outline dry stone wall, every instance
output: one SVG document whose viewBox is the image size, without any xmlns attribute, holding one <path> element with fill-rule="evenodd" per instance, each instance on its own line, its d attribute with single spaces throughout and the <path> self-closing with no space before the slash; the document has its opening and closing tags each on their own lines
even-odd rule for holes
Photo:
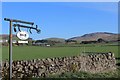
<svg viewBox="0 0 120 80">
<path fill-rule="evenodd" d="M 116 61 L 113 53 L 100 53 L 96 54 L 85 54 L 76 56 L 68 57 L 63 57 L 51 58 L 41 59 L 25 60 L 17 61 L 13 61 L 12 69 L 13 71 L 11 72 L 13 72 L 12 76 L 15 78 L 24 78 L 28 77 L 32 78 L 36 77 L 34 78 L 45 77 L 49 77 L 49 75 L 60 74 L 66 72 L 71 72 L 82 71 L 94 73 L 97 73 L 106 71 L 116 69 Z M 3 62 L 2 71 L 2 77 L 7 78 L 9 73 L 9 65 L 8 61 L 4 61 L 6 62 Z"/>
<path fill-rule="evenodd" d="M 0 80 L 1 80 L 2 76 L 2 61 L 0 59 Z"/>
</svg>

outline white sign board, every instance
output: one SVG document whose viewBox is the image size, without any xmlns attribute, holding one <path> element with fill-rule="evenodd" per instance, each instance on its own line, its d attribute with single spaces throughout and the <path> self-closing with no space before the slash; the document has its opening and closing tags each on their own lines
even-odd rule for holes
<svg viewBox="0 0 120 80">
<path fill-rule="evenodd" d="M 28 41 L 18 41 L 18 43 L 28 43 Z"/>
<path fill-rule="evenodd" d="M 24 31 L 21 31 L 17 33 L 17 37 L 21 40 L 25 40 L 29 38 L 29 36 L 28 32 Z"/>
</svg>

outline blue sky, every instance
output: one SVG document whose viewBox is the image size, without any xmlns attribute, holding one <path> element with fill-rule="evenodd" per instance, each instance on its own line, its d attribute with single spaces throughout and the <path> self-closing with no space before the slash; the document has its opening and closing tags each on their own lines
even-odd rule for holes
<svg viewBox="0 0 120 80">
<path fill-rule="evenodd" d="M 98 32 L 107 32 L 118 33 L 118 3 L 116 2 L 57 2 L 59 3 L 53 2 L 31 2 L 3 2 L 2 5 L 2 18 L 6 17 L 9 18 L 18 19 L 26 21 L 35 22 L 35 24 L 37 24 L 41 30 L 41 32 L 42 33 L 38 34 L 34 31 L 31 31 L 34 33 L 29 36 L 32 37 L 34 39 L 41 39 L 53 37 L 66 38 L 66 39 L 69 38 L 76 36 L 80 36 L 87 33 Z M 8 34 L 9 32 L 9 23 L 3 20 L 2 21 L 2 34 Z M 13 33 L 15 34 L 14 31 Z M 26 30 L 25 28 L 24 30 Z"/>
</svg>

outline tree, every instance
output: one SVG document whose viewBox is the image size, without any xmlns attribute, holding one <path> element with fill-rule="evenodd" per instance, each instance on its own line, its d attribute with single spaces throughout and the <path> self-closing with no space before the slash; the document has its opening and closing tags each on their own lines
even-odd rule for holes
<svg viewBox="0 0 120 80">
<path fill-rule="evenodd" d="M 101 38 L 100 38 L 97 40 L 99 43 L 104 42 L 106 41 Z"/>
</svg>

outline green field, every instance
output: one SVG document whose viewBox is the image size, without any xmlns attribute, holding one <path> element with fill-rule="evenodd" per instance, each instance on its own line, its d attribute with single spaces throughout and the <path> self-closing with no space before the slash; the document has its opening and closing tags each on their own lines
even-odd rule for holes
<svg viewBox="0 0 120 80">
<path fill-rule="evenodd" d="M 115 53 L 115 55 L 116 57 L 120 57 L 120 56 L 118 56 L 118 46 L 111 46 L 105 45 L 107 46 L 103 45 L 105 46 L 101 45 L 93 45 L 95 46 L 91 45 L 84 45 L 86 46 L 72 47 L 67 47 L 69 46 L 65 47 L 48 47 L 32 46 L 14 46 L 13 49 L 13 60 L 27 60 L 32 59 L 43 58 L 52 57 L 56 57 L 69 56 L 78 55 L 83 52 L 111 52 Z M 8 48 L 10 47 L 4 47 L 6 46 L 2 47 L 2 58 L 3 60 L 8 59 Z"/>
<path fill-rule="evenodd" d="M 102 53 L 107 52 L 111 52 L 115 53 L 115 57 L 120 58 L 120 54 L 118 57 L 119 52 L 118 50 L 118 46 L 116 45 L 107 45 L 103 44 L 105 45 L 76 45 L 69 47 L 71 46 L 66 45 L 63 47 L 48 47 L 32 46 L 17 46 L 15 47 L 14 45 L 13 50 L 13 60 L 27 60 L 40 58 L 55 57 L 70 56 L 78 55 L 82 53 L 82 52 L 104 52 Z M 79 78 L 77 77 L 82 78 L 106 78 L 104 77 L 111 78 L 118 78 L 120 70 L 120 67 L 118 67 L 116 71 L 104 73 L 93 74 L 84 72 L 77 72 L 73 73 L 67 72 L 63 74 L 65 75 L 60 74 L 62 75 L 51 75 L 51 77 L 56 78 Z M 7 47 L 3 46 L 2 49 L 2 59 L 4 60 L 8 59 L 8 48 L 10 47 Z M 117 60 L 117 63 L 120 63 L 120 60 Z M 87 53 L 83 53 L 85 54 Z"/>
</svg>

